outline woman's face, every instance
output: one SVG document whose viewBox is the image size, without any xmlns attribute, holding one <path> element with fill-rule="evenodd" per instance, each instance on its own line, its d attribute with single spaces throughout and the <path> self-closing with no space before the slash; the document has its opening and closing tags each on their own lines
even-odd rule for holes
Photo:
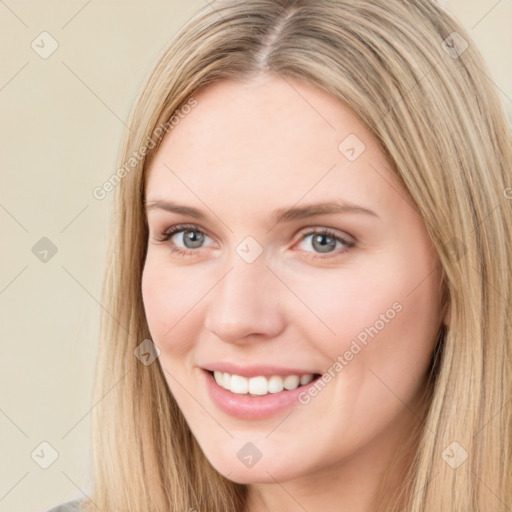
<svg viewBox="0 0 512 512">
<path fill-rule="evenodd" d="M 249 483 L 283 481 L 328 472 L 339 475 L 342 468 L 368 472 L 362 461 L 372 461 L 372 472 L 395 451 L 418 420 L 416 410 L 441 320 L 440 273 L 435 253 L 421 219 L 370 132 L 352 112 L 333 97 L 303 83 L 266 76 L 249 82 L 221 81 L 196 94 L 197 106 L 176 125 L 163 141 L 149 170 L 146 192 L 149 238 L 142 282 L 144 306 L 153 341 L 161 351 L 158 359 L 169 387 L 197 441 L 213 466 L 232 481 Z M 233 391 L 222 388 L 208 370 L 215 370 L 220 381 L 233 386 Z M 180 229 L 161 242 L 162 235 L 174 227 Z"/>
</svg>

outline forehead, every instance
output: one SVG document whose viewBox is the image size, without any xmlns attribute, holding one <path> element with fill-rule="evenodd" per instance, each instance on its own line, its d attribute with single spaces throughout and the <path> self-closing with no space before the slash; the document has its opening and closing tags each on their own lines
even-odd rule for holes
<svg viewBox="0 0 512 512">
<path fill-rule="evenodd" d="M 185 197 L 195 204 L 208 198 L 228 200 L 241 206 L 258 205 L 263 208 L 271 203 L 277 207 L 297 201 L 309 202 L 340 199 L 367 205 L 399 208 L 405 194 L 377 142 L 363 122 L 345 105 L 336 98 L 323 91 L 302 82 L 268 76 L 249 81 L 221 81 L 207 87 L 194 96 L 198 104 L 165 137 L 148 171 L 147 198 L 156 195 L 162 198 Z"/>
</svg>

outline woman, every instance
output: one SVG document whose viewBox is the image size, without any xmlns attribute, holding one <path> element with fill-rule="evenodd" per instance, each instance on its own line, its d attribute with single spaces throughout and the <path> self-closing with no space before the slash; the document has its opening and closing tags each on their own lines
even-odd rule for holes
<svg viewBox="0 0 512 512">
<path fill-rule="evenodd" d="M 221 0 L 205 7 L 181 30 L 161 56 L 135 104 L 112 184 L 116 195 L 103 300 L 107 313 L 103 315 L 93 414 L 94 490 L 80 510 L 251 512 L 293 510 L 358 512 L 506 511 L 512 506 L 510 434 L 512 233 L 511 142 L 505 114 L 482 58 L 466 31 L 433 1 L 365 0 L 352 1 L 270 0 Z"/>
</svg>

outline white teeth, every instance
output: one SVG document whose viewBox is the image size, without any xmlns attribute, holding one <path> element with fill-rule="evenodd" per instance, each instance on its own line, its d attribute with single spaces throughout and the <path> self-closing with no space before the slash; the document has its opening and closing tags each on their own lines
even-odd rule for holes
<svg viewBox="0 0 512 512">
<path fill-rule="evenodd" d="M 281 377 L 277 376 L 271 376 L 268 383 L 268 388 L 270 393 L 275 393 L 283 391 L 284 386 L 283 384 L 283 380 Z"/>
<path fill-rule="evenodd" d="M 312 381 L 313 379 L 313 374 L 306 374 L 302 376 L 301 375 L 300 384 L 303 385 L 304 385 Z"/>
<path fill-rule="evenodd" d="M 249 393 L 255 395 L 264 395 L 268 393 L 268 381 L 266 377 L 262 376 L 254 377 L 248 379 Z"/>
<path fill-rule="evenodd" d="M 290 375 L 283 377 L 275 375 L 268 378 L 264 376 L 260 376 L 248 378 L 238 375 L 233 375 L 226 372 L 214 371 L 214 378 L 218 385 L 234 393 L 240 394 L 263 395 L 270 393 L 277 393 L 285 390 L 291 390 L 296 389 L 300 385 L 304 385 L 312 381 L 314 377 L 314 374 Z"/>
<path fill-rule="evenodd" d="M 300 377 L 296 375 L 287 375 L 284 380 L 284 384 L 283 384 L 286 389 L 290 390 L 294 389 L 298 387 L 300 382 Z"/>
<path fill-rule="evenodd" d="M 223 381 L 220 379 L 223 379 L 223 372 L 217 371 L 213 371 L 214 377 L 217 383 L 219 384 Z"/>
<path fill-rule="evenodd" d="M 230 386 L 229 388 L 233 393 L 244 394 L 248 393 L 249 389 L 249 384 L 247 379 L 241 376 L 236 375 L 232 375 L 230 381 Z M 228 373 L 224 375 L 229 375 Z"/>
</svg>

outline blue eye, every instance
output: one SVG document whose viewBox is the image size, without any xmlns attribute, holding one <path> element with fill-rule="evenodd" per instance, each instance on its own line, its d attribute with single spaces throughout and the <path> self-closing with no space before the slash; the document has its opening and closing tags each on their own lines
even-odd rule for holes
<svg viewBox="0 0 512 512">
<path fill-rule="evenodd" d="M 204 241 L 206 234 L 195 225 L 177 225 L 171 227 L 159 236 L 156 238 L 160 242 L 165 242 L 170 240 L 175 235 L 179 233 L 183 233 L 182 241 L 186 247 L 182 247 L 176 246 L 173 242 L 170 248 L 171 252 L 186 255 L 201 247 L 200 244 Z M 186 244 L 190 244 L 188 248 Z"/>
<path fill-rule="evenodd" d="M 173 226 L 156 237 L 156 241 L 165 242 L 171 241 L 170 252 L 190 257 L 195 252 L 195 249 L 200 249 L 206 238 L 209 238 L 204 231 L 191 224 Z M 328 256 L 321 256 L 336 252 L 338 254 L 347 252 L 351 248 L 355 246 L 355 243 L 345 238 L 326 228 L 320 229 L 312 229 L 302 235 L 300 243 L 305 243 L 306 239 L 311 237 L 311 246 L 315 251 L 310 251 L 303 249 L 311 257 L 315 258 L 330 257 Z M 184 247 L 176 245 L 171 239 L 178 234 L 182 234 L 182 243 Z M 337 247 L 342 250 L 337 251 Z"/>
<path fill-rule="evenodd" d="M 304 242 L 309 237 L 311 237 L 311 246 L 318 252 L 311 256 L 315 258 L 322 257 L 321 254 L 328 254 L 333 252 L 338 244 L 341 244 L 341 253 L 347 252 L 351 248 L 355 246 L 355 243 L 343 237 L 328 229 L 324 228 L 325 229 L 317 229 L 311 230 L 303 234 L 300 242 Z"/>
</svg>

